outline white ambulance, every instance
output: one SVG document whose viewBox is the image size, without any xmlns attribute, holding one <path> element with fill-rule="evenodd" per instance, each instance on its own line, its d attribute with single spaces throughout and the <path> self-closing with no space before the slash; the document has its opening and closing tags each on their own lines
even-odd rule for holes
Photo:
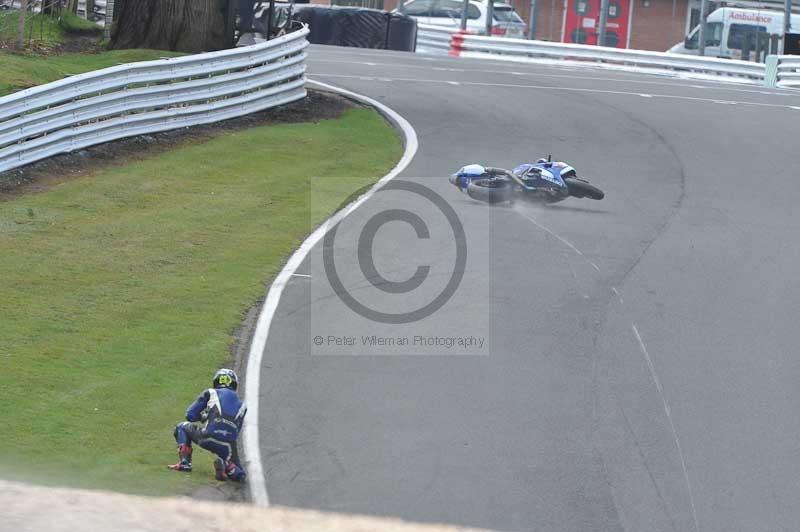
<svg viewBox="0 0 800 532">
<path fill-rule="evenodd" d="M 710 57 L 741 59 L 744 51 L 754 57 L 754 53 L 764 56 L 769 49 L 770 35 L 783 35 L 784 12 L 750 9 L 731 8 L 725 7 L 713 11 L 707 18 L 705 41 L 706 41 L 705 56 Z M 699 24 L 689 33 L 684 42 L 675 45 L 667 52 L 681 54 L 698 55 Z M 793 14 L 791 18 L 792 32 L 800 32 L 800 15 Z"/>
</svg>

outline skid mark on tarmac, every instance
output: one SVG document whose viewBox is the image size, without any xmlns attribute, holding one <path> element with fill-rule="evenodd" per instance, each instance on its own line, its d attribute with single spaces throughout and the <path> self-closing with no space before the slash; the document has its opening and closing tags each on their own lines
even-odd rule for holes
<svg viewBox="0 0 800 532">
<path fill-rule="evenodd" d="M 612 287 L 611 289 L 613 293 L 617 296 L 620 304 L 623 305 L 624 305 L 624 300 L 622 296 L 616 287 Z"/>
<path fill-rule="evenodd" d="M 695 532 L 699 532 L 699 527 L 691 484 L 688 473 L 684 456 L 680 442 L 671 414 L 670 410 L 665 398 L 662 387 L 657 375 L 651 358 L 636 325 L 632 324 L 632 330 L 638 342 L 641 351 L 646 361 L 652 378 L 658 391 L 665 413 L 669 423 L 680 460 L 682 468 L 691 508 Z"/>
<path fill-rule="evenodd" d="M 699 532 L 699 527 L 692 487 L 687 468 L 685 458 L 677 431 L 660 381 L 649 353 L 636 325 L 632 323 L 631 328 L 639 346 L 641 352 L 648 366 L 650 375 L 660 398 L 678 454 L 690 504 L 693 521 L 693 531 Z M 515 208 L 515 212 L 556 239 L 582 258 L 599 273 L 601 269 L 572 243 L 532 217 Z M 620 304 L 624 304 L 624 300 L 616 287 L 611 287 L 611 291 L 617 296 Z M 593 381 L 596 374 L 596 352 L 593 357 Z M 655 483 L 652 473 L 643 455 L 641 455 L 651 476 L 651 480 Z M 596 415 L 596 404 L 592 404 L 595 417 Z M 656 488 L 660 499 L 661 494 L 657 485 Z"/>
<path fill-rule="evenodd" d="M 535 225 L 561 242 L 576 253 L 579 256 L 583 257 L 584 255 L 579 249 L 570 242 L 553 231 L 533 218 L 517 209 L 514 209 L 515 212 Z M 595 264 L 595 268 L 599 271 L 599 269 Z M 592 264 L 590 260 L 590 264 Z"/>
</svg>

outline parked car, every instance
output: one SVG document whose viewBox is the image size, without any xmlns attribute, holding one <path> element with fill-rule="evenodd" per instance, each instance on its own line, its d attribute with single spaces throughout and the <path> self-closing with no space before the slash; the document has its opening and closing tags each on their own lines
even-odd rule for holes
<svg viewBox="0 0 800 532">
<path fill-rule="evenodd" d="M 454 29 L 460 28 L 461 18 L 463 7 L 463 1 L 457 0 L 411 0 L 404 5 L 404 13 L 416 19 L 419 23 L 450 27 Z M 511 5 L 494 1 L 493 7 L 493 15 L 492 35 L 515 38 L 525 38 L 527 28 L 525 23 Z M 467 13 L 467 32 L 485 36 L 488 5 L 486 1 L 470 0 Z"/>
</svg>

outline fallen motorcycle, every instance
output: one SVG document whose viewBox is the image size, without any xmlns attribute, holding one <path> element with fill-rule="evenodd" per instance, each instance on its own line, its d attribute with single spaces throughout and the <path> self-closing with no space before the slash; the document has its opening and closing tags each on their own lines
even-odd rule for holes
<svg viewBox="0 0 800 532">
<path fill-rule="evenodd" d="M 604 198 L 604 192 L 578 176 L 576 170 L 565 162 L 554 162 L 549 155 L 547 159 L 540 159 L 535 163 L 522 164 L 510 171 L 502 168 L 486 167 L 476 164 L 464 166 L 456 173 L 450 176 L 450 182 L 473 199 L 492 204 L 513 201 L 518 198 L 527 199 L 549 203 L 561 201 L 569 197 L 584 198 L 599 200 Z"/>
</svg>

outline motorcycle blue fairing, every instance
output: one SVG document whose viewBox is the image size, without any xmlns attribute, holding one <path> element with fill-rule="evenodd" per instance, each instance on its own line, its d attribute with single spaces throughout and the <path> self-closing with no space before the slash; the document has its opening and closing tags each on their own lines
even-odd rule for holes
<svg viewBox="0 0 800 532">
<path fill-rule="evenodd" d="M 520 165 L 513 169 L 513 173 L 521 178 L 527 191 L 534 192 L 540 189 L 545 188 L 550 189 L 554 187 L 564 189 L 568 189 L 567 185 L 563 179 L 562 174 L 574 173 L 574 169 L 564 163 L 558 162 L 538 162 L 536 163 L 527 163 Z"/>
<path fill-rule="evenodd" d="M 471 180 L 484 176 L 485 170 L 483 166 L 476 164 L 471 164 L 461 168 L 458 172 L 450 176 L 450 183 L 456 186 L 463 191 L 467 188 Z"/>
</svg>

